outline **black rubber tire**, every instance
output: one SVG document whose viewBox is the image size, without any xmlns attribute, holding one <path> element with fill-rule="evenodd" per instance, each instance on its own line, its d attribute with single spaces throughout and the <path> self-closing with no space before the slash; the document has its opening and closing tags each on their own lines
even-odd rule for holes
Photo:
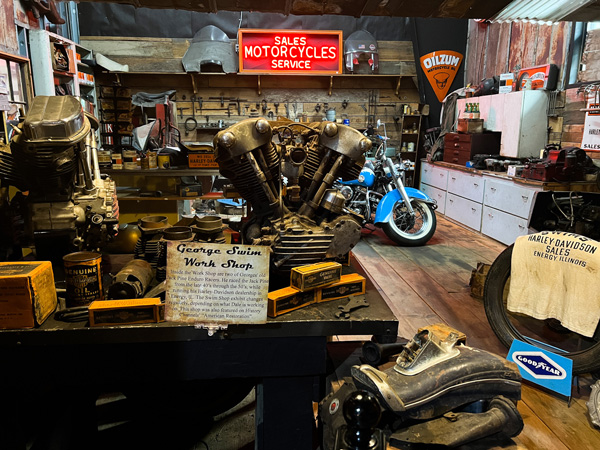
<svg viewBox="0 0 600 450">
<path fill-rule="evenodd" d="M 515 338 L 525 342 L 532 343 L 514 327 L 506 313 L 504 305 L 504 293 L 505 287 L 510 275 L 513 244 L 504 250 L 493 262 L 487 275 L 484 287 L 484 307 L 489 324 L 500 341 L 509 349 Z M 584 350 L 571 352 L 560 355 L 570 358 L 573 362 L 573 374 L 587 373 L 600 370 L 600 342 L 597 342 Z"/>
<path fill-rule="evenodd" d="M 387 236 L 397 244 L 408 247 L 421 246 L 427 243 L 435 233 L 437 223 L 435 211 L 431 205 L 425 202 L 418 200 L 414 200 L 410 203 L 417 214 L 417 220 L 423 219 L 423 227 L 416 233 L 405 232 L 395 223 L 391 221 L 382 225 L 382 228 Z M 394 205 L 394 209 L 404 202 L 399 201 Z"/>
</svg>

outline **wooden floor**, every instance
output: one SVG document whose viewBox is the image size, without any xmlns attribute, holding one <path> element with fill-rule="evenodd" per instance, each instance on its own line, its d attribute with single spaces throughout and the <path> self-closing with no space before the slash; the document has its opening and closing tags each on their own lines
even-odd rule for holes
<svg viewBox="0 0 600 450">
<path fill-rule="evenodd" d="M 491 263 L 506 246 L 454 223 L 438 215 L 438 226 L 434 236 L 425 247 L 410 248 L 397 246 L 379 230 L 372 233 L 363 232 L 363 238 L 353 250 L 354 255 L 367 272 L 399 320 L 399 336 L 411 338 L 418 328 L 437 322 L 443 322 L 467 334 L 467 344 L 506 356 L 507 350 L 497 339 L 487 322 L 482 301 L 476 299 L 470 295 L 469 281 L 472 269 L 480 262 Z M 600 449 L 600 431 L 589 422 L 586 405 L 590 392 L 589 386 L 595 381 L 588 375 L 580 377 L 580 393 L 575 392 L 571 405 L 530 385 L 524 384 L 518 408 L 525 422 L 525 427 L 522 433 L 511 441 L 499 443 L 489 439 L 463 447 L 470 449 L 504 449 L 577 450 Z"/>
</svg>

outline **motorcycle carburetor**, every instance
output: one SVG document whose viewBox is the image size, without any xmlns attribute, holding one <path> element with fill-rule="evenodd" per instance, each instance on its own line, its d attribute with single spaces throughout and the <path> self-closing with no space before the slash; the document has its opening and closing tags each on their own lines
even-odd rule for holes
<svg viewBox="0 0 600 450">
<path fill-rule="evenodd" d="M 327 259 L 343 258 L 361 238 L 361 223 L 357 218 L 343 211 L 343 197 L 332 186 L 336 179 L 350 180 L 357 177 L 364 162 L 364 153 L 370 149 L 372 142 L 356 130 L 348 126 L 329 122 L 310 124 L 291 123 L 275 128 L 264 118 L 244 120 L 218 133 L 214 140 L 215 158 L 222 176 L 228 178 L 252 208 L 253 215 L 242 231 L 242 237 L 246 243 L 256 245 L 267 245 L 271 247 L 274 266 L 283 271 L 288 271 L 295 266 L 314 263 Z"/>
</svg>

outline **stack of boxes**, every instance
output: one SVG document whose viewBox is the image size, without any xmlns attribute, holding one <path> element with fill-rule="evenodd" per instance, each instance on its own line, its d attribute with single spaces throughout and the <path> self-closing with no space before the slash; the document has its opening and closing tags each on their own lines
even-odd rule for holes
<svg viewBox="0 0 600 450">
<path fill-rule="evenodd" d="M 316 303 L 320 303 L 365 293 L 365 278 L 357 274 L 342 275 L 342 265 L 335 262 L 324 262 L 291 269 L 290 286 L 268 293 L 268 317 L 276 317 L 291 311 Z"/>
</svg>

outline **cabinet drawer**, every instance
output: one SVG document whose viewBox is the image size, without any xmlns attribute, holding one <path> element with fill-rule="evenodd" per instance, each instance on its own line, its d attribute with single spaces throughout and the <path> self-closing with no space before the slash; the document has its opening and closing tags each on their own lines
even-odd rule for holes
<svg viewBox="0 0 600 450">
<path fill-rule="evenodd" d="M 442 214 L 445 214 L 446 192 L 442 190 L 432 186 L 425 184 L 421 183 L 420 190 L 429 196 L 437 202 L 437 209 L 436 211 Z"/>
<path fill-rule="evenodd" d="M 519 217 L 491 208 L 487 206 L 483 206 L 483 212 L 481 224 L 481 232 L 486 235 L 495 239 L 507 245 L 514 243 L 517 237 L 528 234 L 527 219 Z"/>
<path fill-rule="evenodd" d="M 434 166 L 430 164 L 422 164 L 421 175 L 421 181 L 426 184 L 436 187 L 445 191 L 447 188 L 447 178 L 448 170 L 439 168 Z"/>
<path fill-rule="evenodd" d="M 481 203 L 477 203 L 447 192 L 446 201 L 445 215 L 479 232 L 481 228 L 482 207 Z"/>
<path fill-rule="evenodd" d="M 444 147 L 444 152 L 451 151 L 461 151 L 466 152 L 470 154 L 471 152 L 471 143 L 469 142 L 453 142 L 451 143 L 446 143 Z"/>
<path fill-rule="evenodd" d="M 516 185 L 510 182 L 506 182 L 485 177 L 484 202 L 485 205 L 507 212 L 526 219 L 529 217 L 533 202 L 535 193 L 537 190 Z"/>
<path fill-rule="evenodd" d="M 461 196 L 479 203 L 483 203 L 484 189 L 484 181 L 482 176 L 455 171 L 448 171 L 448 186 L 447 188 L 448 192 Z"/>
<path fill-rule="evenodd" d="M 463 133 L 447 133 L 444 137 L 444 141 L 445 145 L 452 145 L 455 143 L 459 143 L 464 142 L 468 143 L 471 142 L 471 134 Z"/>
</svg>

